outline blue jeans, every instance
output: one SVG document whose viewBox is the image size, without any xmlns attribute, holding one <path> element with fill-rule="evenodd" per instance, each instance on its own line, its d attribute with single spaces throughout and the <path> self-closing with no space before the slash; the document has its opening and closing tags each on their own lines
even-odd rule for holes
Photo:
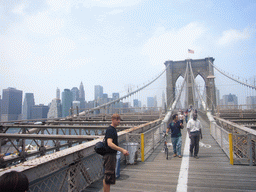
<svg viewBox="0 0 256 192">
<path fill-rule="evenodd" d="M 178 156 L 181 155 L 181 149 L 182 141 L 181 136 L 177 137 L 172 137 L 171 139 L 173 147 L 173 151 L 175 155 L 176 153 Z"/>
</svg>

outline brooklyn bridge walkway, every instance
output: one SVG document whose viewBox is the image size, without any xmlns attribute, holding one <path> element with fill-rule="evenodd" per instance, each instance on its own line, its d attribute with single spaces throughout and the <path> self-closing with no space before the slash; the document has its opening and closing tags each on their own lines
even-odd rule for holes
<svg viewBox="0 0 256 192">
<path fill-rule="evenodd" d="M 187 148 L 184 152 L 185 143 L 187 134 L 185 126 L 182 133 L 182 152 L 183 156 L 182 158 L 172 157 L 172 146 L 168 147 L 171 152 L 171 159 L 166 160 L 165 155 L 162 151 L 163 145 L 162 143 L 145 162 L 139 162 L 135 165 L 122 165 L 121 168 L 120 177 L 117 179 L 116 184 L 111 186 L 111 192 L 163 192 L 161 191 L 172 192 L 178 191 L 185 192 L 212 192 L 236 192 L 256 191 L 256 166 L 230 165 L 228 157 L 224 153 L 210 134 L 210 130 L 209 123 L 201 119 L 200 119 L 203 124 L 203 139 L 200 147 L 199 156 L 199 160 L 189 156 Z M 83 192 L 103 191 L 102 180 L 101 180 L 94 183 Z"/>
</svg>

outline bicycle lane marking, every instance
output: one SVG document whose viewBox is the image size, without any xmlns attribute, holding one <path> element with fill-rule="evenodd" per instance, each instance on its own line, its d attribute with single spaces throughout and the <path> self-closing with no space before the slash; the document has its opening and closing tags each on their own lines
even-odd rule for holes
<svg viewBox="0 0 256 192">
<path fill-rule="evenodd" d="M 187 192 L 187 185 L 188 177 L 189 161 L 189 150 L 190 140 L 188 134 L 188 132 L 186 135 L 185 146 L 184 148 L 182 160 L 179 175 L 178 184 L 176 190 L 176 192 Z"/>
</svg>

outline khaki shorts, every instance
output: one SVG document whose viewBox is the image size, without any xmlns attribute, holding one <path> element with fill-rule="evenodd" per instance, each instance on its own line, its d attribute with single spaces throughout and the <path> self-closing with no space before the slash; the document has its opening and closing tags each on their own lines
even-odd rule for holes
<svg viewBox="0 0 256 192">
<path fill-rule="evenodd" d="M 104 166 L 105 170 L 104 175 L 105 183 L 108 184 L 115 184 L 116 178 L 115 174 L 116 162 L 116 154 L 107 154 L 103 156 L 104 162 Z"/>
</svg>

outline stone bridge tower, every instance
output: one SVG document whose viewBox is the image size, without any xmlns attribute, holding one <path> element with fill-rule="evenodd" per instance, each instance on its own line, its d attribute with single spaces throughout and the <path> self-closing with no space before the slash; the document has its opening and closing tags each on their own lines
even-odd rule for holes
<svg viewBox="0 0 256 192">
<path fill-rule="evenodd" d="M 210 61 L 213 65 L 214 58 L 210 57 L 209 58 L 193 60 L 192 59 L 188 59 L 184 61 L 166 61 L 165 64 L 167 69 L 166 70 L 167 88 L 166 86 L 167 101 L 167 105 L 169 108 L 171 103 L 172 104 L 176 97 L 175 92 L 175 87 L 177 79 L 178 79 L 181 75 L 184 79 L 187 66 L 189 67 L 191 63 L 191 66 L 194 76 L 195 79 L 199 74 L 202 77 L 205 83 L 206 89 L 206 104 L 209 109 L 212 109 L 216 107 L 216 96 L 214 76 L 214 72 L 213 67 L 210 63 Z M 185 108 L 187 108 L 191 105 L 194 106 L 195 100 L 192 89 L 193 88 L 193 84 L 191 80 L 191 75 L 190 68 L 188 68 L 188 74 L 186 80 L 185 79 L 186 83 L 184 88 L 186 88 L 186 103 L 187 101 Z"/>
</svg>

